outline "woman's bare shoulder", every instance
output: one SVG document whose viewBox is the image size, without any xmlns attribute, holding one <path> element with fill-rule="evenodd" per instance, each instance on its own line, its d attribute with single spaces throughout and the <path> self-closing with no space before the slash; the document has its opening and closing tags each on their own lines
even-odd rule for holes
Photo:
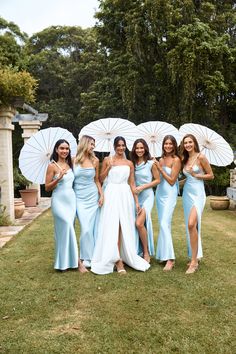
<svg viewBox="0 0 236 354">
<path fill-rule="evenodd" d="M 199 161 L 205 161 L 206 160 L 206 156 L 202 153 L 199 153 L 198 157 Z"/>
<path fill-rule="evenodd" d="M 46 173 L 49 174 L 56 174 L 57 170 L 56 171 L 56 167 L 54 163 L 50 163 L 47 168 L 47 169 Z"/>
<path fill-rule="evenodd" d="M 113 158 L 111 156 L 106 156 L 103 160 L 102 162 L 108 163 L 107 162 L 111 159 Z"/>
<path fill-rule="evenodd" d="M 133 165 L 132 161 L 128 160 L 126 160 L 126 164 L 131 167 L 133 167 Z"/>
<path fill-rule="evenodd" d="M 50 162 L 48 166 L 48 170 L 50 171 L 54 171 L 56 167 L 54 163 L 52 162 Z"/>
</svg>

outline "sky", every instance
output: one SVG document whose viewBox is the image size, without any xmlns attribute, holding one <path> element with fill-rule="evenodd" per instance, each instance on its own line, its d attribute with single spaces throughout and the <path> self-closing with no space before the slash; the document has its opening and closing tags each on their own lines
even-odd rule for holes
<svg viewBox="0 0 236 354">
<path fill-rule="evenodd" d="M 11 21 L 18 25 L 21 31 L 26 33 L 30 36 L 33 34 L 53 25 L 81 26 L 83 28 L 92 27 L 96 21 L 93 17 L 99 5 L 99 0 L 0 0 L 0 16 L 9 22 Z"/>
</svg>

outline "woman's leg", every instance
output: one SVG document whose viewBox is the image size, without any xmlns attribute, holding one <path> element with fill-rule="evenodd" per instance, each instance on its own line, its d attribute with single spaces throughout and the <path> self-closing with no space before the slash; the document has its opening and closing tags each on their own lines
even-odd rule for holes
<svg viewBox="0 0 236 354">
<path fill-rule="evenodd" d="M 124 264 L 121 258 L 116 262 L 116 268 L 118 273 L 126 273 L 126 271 L 124 267 Z M 119 228 L 118 243 L 118 251 L 120 255 L 121 238 L 121 227 L 119 223 Z"/>
<path fill-rule="evenodd" d="M 198 265 L 198 261 L 197 257 L 198 251 L 198 231 L 197 227 L 198 223 L 198 217 L 196 207 L 193 207 L 190 212 L 188 222 L 188 227 L 190 238 L 190 244 L 192 256 L 191 257 L 191 261 L 189 265 L 189 267 L 187 271 L 188 273 L 192 273 L 197 269 Z"/>
<path fill-rule="evenodd" d="M 142 244 L 143 250 L 143 258 L 148 262 L 150 262 L 150 257 L 148 249 L 148 244 L 147 231 L 145 226 L 146 214 L 144 207 L 139 214 L 136 219 L 136 226 L 138 230 L 139 236 Z"/>
</svg>

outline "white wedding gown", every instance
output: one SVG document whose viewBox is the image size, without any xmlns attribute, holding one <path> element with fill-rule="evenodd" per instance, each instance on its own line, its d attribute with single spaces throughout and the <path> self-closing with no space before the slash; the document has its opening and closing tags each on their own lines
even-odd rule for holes
<svg viewBox="0 0 236 354">
<path fill-rule="evenodd" d="M 127 165 L 122 165 L 120 166 L 113 166 L 110 170 L 108 174 L 106 187 L 104 193 L 104 204 L 101 210 L 98 232 L 95 248 L 91 264 L 91 271 L 97 274 L 105 274 L 112 273 L 116 262 L 121 258 L 128 266 L 140 271 L 146 271 L 150 266 L 148 262 L 147 262 L 136 254 L 135 235 L 135 211 L 134 200 L 128 181 L 130 173 L 130 167 Z M 121 237 L 120 254 L 118 249 L 119 229 L 119 224 L 121 228 Z"/>
</svg>

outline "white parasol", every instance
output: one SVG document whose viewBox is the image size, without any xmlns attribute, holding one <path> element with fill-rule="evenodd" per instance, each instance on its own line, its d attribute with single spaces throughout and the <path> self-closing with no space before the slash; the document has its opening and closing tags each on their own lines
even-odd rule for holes
<svg viewBox="0 0 236 354">
<path fill-rule="evenodd" d="M 95 151 L 104 152 L 113 152 L 113 142 L 115 137 L 120 136 L 124 137 L 126 141 L 129 151 L 132 147 L 133 143 L 137 136 L 137 129 L 135 124 L 125 119 L 117 118 L 104 118 L 92 122 L 82 128 L 79 134 L 79 139 L 84 135 L 89 135 L 95 139 Z"/>
<path fill-rule="evenodd" d="M 162 152 L 162 144 L 163 140 L 166 135 L 170 135 L 174 136 L 177 141 L 178 144 L 179 142 L 179 133 L 177 128 L 176 128 L 171 124 L 161 121 L 150 121 L 148 122 L 139 124 L 137 127 L 138 131 L 138 136 L 139 138 L 143 138 L 147 143 L 149 147 L 150 153 L 152 157 L 156 157 L 161 156 Z"/>
<path fill-rule="evenodd" d="M 195 136 L 197 140 L 199 145 L 200 151 L 204 153 L 208 160 L 210 164 L 218 166 L 226 166 L 232 163 L 233 159 L 233 152 L 229 144 L 225 140 L 224 138 L 217 133 L 211 129 L 199 124 L 188 123 L 180 126 L 179 132 L 182 139 L 186 134 L 191 134 Z"/>
<path fill-rule="evenodd" d="M 45 180 L 46 172 L 55 143 L 60 139 L 65 139 L 69 143 L 72 157 L 76 155 L 77 145 L 76 140 L 72 134 L 67 130 L 59 127 L 55 127 L 41 130 L 35 134 L 31 136 L 29 140 L 28 139 L 21 150 L 19 158 L 19 166 L 22 173 L 28 180 L 35 183 L 44 184 Z"/>
</svg>

